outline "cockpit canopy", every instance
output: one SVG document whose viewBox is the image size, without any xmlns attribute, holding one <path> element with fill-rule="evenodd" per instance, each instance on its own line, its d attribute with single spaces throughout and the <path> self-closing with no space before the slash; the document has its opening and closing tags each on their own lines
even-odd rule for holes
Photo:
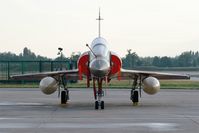
<svg viewBox="0 0 199 133">
<path fill-rule="evenodd" d="M 108 57 L 109 51 L 107 47 L 107 42 L 104 38 L 100 37 L 95 39 L 94 39 L 91 45 L 91 49 L 92 49 L 96 56 L 101 57 Z M 95 56 L 92 54 L 91 52 L 91 56 Z"/>
</svg>

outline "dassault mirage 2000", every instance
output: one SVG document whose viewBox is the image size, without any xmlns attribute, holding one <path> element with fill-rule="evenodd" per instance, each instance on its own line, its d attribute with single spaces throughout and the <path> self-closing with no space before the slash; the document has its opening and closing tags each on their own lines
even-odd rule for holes
<svg viewBox="0 0 199 133">
<path fill-rule="evenodd" d="M 99 11 L 99 18 L 96 19 L 99 21 L 99 36 L 92 41 L 91 46 L 87 45 L 90 50 L 82 54 L 79 58 L 77 64 L 78 68 L 74 70 L 66 70 L 49 72 L 18 75 L 12 76 L 13 79 L 24 79 L 22 80 L 31 79 L 41 79 L 39 86 L 42 92 L 48 95 L 54 93 L 57 89 L 59 92 L 59 96 L 61 92 L 61 103 L 64 104 L 68 102 L 69 96 L 69 91 L 64 79 L 69 80 L 74 79 L 81 80 L 86 77 L 87 83 L 87 87 L 90 87 L 90 82 L 93 81 L 93 90 L 95 102 L 95 109 L 100 109 L 98 108 L 104 109 L 103 93 L 102 82 L 110 82 L 113 78 L 120 80 L 127 79 L 131 79 L 133 82 L 132 88 L 130 94 L 130 98 L 134 104 L 139 103 L 139 94 L 141 97 L 141 89 L 143 88 L 144 92 L 151 95 L 157 93 L 160 89 L 160 84 L 158 79 L 190 79 L 189 75 L 182 75 L 166 73 L 154 72 L 150 71 L 128 70 L 122 69 L 122 62 L 120 57 L 115 53 L 109 50 L 107 46 L 108 44 L 105 39 L 101 37 L 100 32 L 100 22 L 102 19 Z M 63 89 L 60 88 L 63 84 Z"/>
</svg>

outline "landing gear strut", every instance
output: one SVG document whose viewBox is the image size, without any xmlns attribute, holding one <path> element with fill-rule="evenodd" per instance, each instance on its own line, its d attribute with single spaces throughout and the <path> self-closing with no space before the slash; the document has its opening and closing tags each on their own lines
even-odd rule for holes
<svg viewBox="0 0 199 133">
<path fill-rule="evenodd" d="M 101 100 L 104 95 L 102 88 L 102 83 L 103 79 L 97 79 L 98 87 L 98 91 L 96 88 L 96 83 L 95 85 L 96 79 L 93 79 L 93 89 L 95 101 L 95 109 L 98 110 L 100 106 L 101 109 L 104 109 L 104 102 L 105 101 Z"/>
<path fill-rule="evenodd" d="M 139 101 L 139 93 L 140 91 L 140 98 L 141 96 L 141 76 L 139 79 L 139 83 L 138 80 L 138 76 L 136 76 L 133 82 L 132 88 L 131 91 L 130 99 L 132 100 L 133 104 L 134 105 L 138 105 Z M 139 84 L 139 92 L 135 89 L 138 87 L 138 82 Z"/>
<path fill-rule="evenodd" d="M 67 85 L 67 81 L 65 84 L 64 79 L 64 78 L 62 75 L 59 86 L 59 89 L 58 98 L 60 94 L 60 90 L 61 92 L 61 104 L 66 104 L 69 99 L 69 91 Z M 61 91 L 61 83 L 62 85 L 64 89 L 64 90 Z"/>
</svg>

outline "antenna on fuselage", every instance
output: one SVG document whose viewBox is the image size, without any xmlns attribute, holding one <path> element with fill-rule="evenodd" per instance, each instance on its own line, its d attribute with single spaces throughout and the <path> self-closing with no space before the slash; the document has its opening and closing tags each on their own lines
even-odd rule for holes
<svg viewBox="0 0 199 133">
<path fill-rule="evenodd" d="M 98 28 L 99 32 L 99 37 L 101 37 L 101 20 L 104 20 L 101 18 L 100 11 L 100 7 L 99 10 L 99 16 L 96 20 L 100 21 L 99 22 L 99 27 L 98 25 L 99 30 Z"/>
</svg>

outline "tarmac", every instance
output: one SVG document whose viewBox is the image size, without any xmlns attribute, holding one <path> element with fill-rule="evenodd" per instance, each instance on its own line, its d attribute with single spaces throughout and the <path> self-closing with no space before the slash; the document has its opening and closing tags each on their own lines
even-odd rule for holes
<svg viewBox="0 0 199 133">
<path fill-rule="evenodd" d="M 142 97 L 138 106 L 133 106 L 130 100 L 130 90 L 126 89 L 109 89 L 105 91 L 105 110 L 94 110 L 94 101 L 92 89 L 70 89 L 70 100 L 68 104 L 64 105 L 60 105 L 60 99 L 57 98 L 57 93 L 50 95 L 44 95 L 38 88 L 0 88 L 0 133 L 199 133 L 199 90 L 176 90 L 170 89 L 166 90 L 162 90 L 157 94 L 152 96 L 143 93 Z"/>
</svg>

